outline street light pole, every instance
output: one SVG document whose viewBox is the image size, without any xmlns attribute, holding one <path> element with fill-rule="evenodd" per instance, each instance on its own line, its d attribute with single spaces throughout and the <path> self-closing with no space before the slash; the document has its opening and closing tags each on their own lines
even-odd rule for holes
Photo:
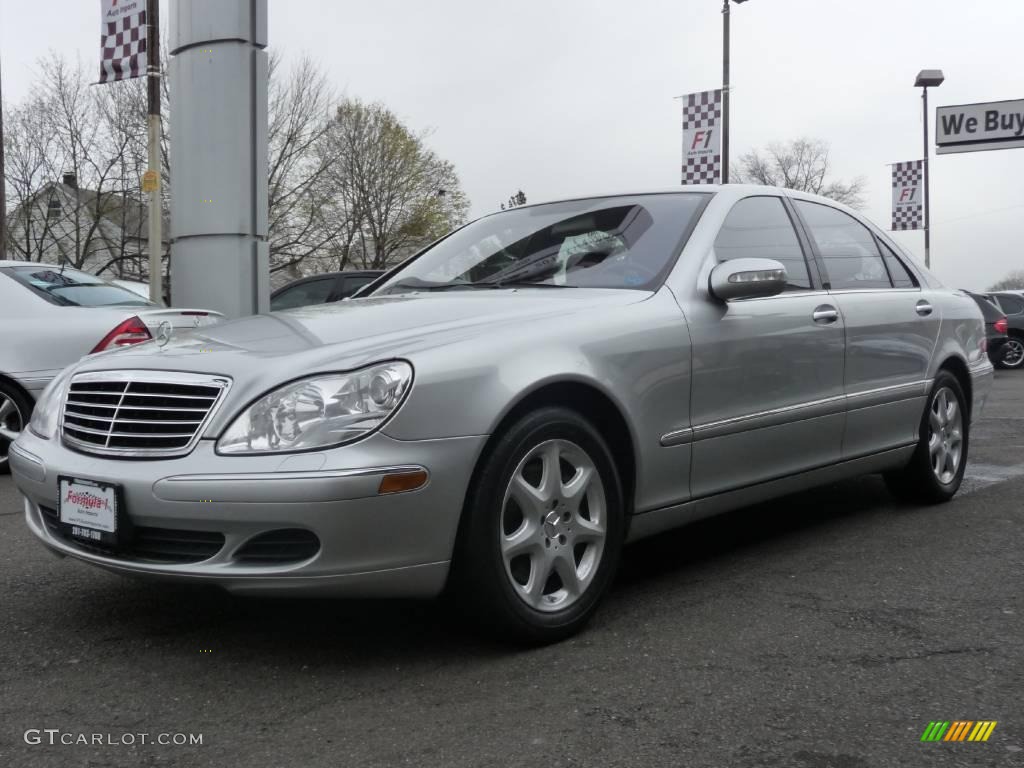
<svg viewBox="0 0 1024 768">
<path fill-rule="evenodd" d="M 929 137 L 928 92 L 927 86 L 922 86 L 923 121 L 923 137 L 924 203 L 923 217 L 924 231 L 924 244 L 925 264 L 926 268 L 930 268 L 930 188 Z"/>
<path fill-rule="evenodd" d="M 941 70 L 921 70 L 917 76 L 914 87 L 922 87 L 923 123 L 923 138 L 924 142 L 923 151 L 924 193 L 923 212 L 925 267 L 930 269 L 930 169 L 928 95 L 928 87 L 937 87 L 944 82 L 944 76 Z"/>
<path fill-rule="evenodd" d="M 729 92 L 730 66 L 730 0 L 723 0 L 722 14 L 723 18 L 723 78 L 722 111 L 723 130 L 722 141 L 722 161 L 721 180 L 723 184 L 727 184 L 729 177 L 729 147 L 730 131 L 729 118 L 730 96 Z"/>
<path fill-rule="evenodd" d="M 723 77 L 722 100 L 722 157 L 721 184 L 729 184 L 730 117 L 730 0 L 724 0 L 723 1 L 722 13 L 723 19 Z M 731 0 L 739 4 L 747 0 Z"/>
</svg>

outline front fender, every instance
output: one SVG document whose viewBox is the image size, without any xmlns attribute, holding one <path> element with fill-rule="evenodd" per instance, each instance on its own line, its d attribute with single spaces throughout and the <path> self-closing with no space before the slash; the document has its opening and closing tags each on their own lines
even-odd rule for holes
<svg viewBox="0 0 1024 768">
<path fill-rule="evenodd" d="M 663 433 L 689 426 L 690 343 L 682 312 L 665 288 L 644 302 L 522 324 L 514 333 L 504 328 L 498 336 L 482 336 L 411 357 L 417 376 L 407 402 L 385 428 L 385 433 L 399 440 L 416 440 L 492 434 L 505 415 L 527 396 L 552 383 L 577 382 L 600 391 L 619 408 L 632 435 L 637 467 L 638 511 L 678 501 L 688 494 L 689 446 L 662 447 L 660 443 Z"/>
</svg>

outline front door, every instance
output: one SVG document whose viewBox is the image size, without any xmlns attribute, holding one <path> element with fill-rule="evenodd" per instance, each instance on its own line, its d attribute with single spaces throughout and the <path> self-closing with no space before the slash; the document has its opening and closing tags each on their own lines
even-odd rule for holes
<svg viewBox="0 0 1024 768">
<path fill-rule="evenodd" d="M 714 260 L 721 261 L 741 257 L 758 257 L 779 260 L 787 269 L 789 289 L 774 297 L 720 302 L 710 296 L 685 306 L 693 350 L 691 495 L 697 498 L 838 462 L 844 423 L 843 371 L 844 359 L 844 323 L 842 313 L 822 287 L 782 198 L 768 195 L 745 198 L 736 204 L 726 218 L 714 244 Z"/>
</svg>

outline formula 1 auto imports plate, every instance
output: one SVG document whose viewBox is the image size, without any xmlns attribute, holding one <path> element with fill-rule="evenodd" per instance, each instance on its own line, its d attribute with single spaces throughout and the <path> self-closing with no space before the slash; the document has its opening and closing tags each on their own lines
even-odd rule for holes
<svg viewBox="0 0 1024 768">
<path fill-rule="evenodd" d="M 91 480 L 60 476 L 58 480 L 59 484 L 59 519 L 61 528 L 65 534 L 84 542 L 98 545 L 113 546 L 117 544 L 118 526 L 118 490 L 116 485 Z"/>
</svg>

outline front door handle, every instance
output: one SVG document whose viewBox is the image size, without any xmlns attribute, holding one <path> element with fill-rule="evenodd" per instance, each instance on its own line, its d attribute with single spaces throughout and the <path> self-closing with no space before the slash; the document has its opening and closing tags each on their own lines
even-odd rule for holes
<svg viewBox="0 0 1024 768">
<path fill-rule="evenodd" d="M 927 316 L 931 314 L 933 310 L 932 305 L 928 302 L 924 300 L 919 300 L 916 305 L 915 310 L 919 315 L 923 316 Z"/>
<path fill-rule="evenodd" d="M 835 322 L 838 318 L 838 312 L 836 308 L 830 305 L 825 304 L 817 307 L 814 309 L 812 316 L 815 323 L 826 324 Z"/>
</svg>

